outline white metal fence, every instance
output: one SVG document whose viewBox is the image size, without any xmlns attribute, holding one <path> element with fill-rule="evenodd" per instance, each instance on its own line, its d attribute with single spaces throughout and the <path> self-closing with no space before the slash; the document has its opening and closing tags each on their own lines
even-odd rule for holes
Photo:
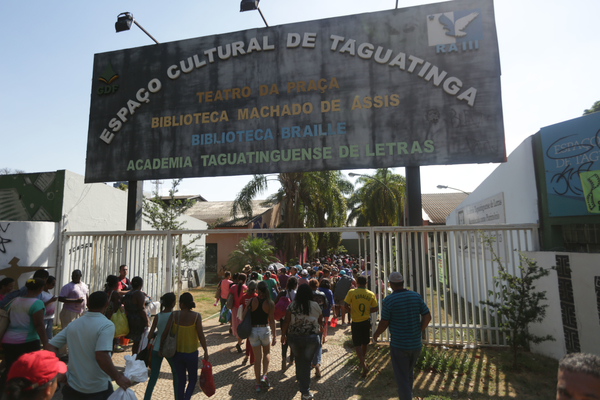
<svg viewBox="0 0 600 400">
<path fill-rule="evenodd" d="M 511 273 L 519 274 L 519 251 L 538 251 L 537 225 L 506 225 L 335 228 L 300 229 L 254 229 L 147 232 L 64 232 L 59 283 L 66 284 L 75 268 L 83 271 L 83 279 L 93 291 L 102 289 L 108 274 L 118 275 L 119 266 L 126 263 L 129 267 L 129 277 L 138 276 L 144 278 L 144 289 L 152 298 L 157 298 L 163 293 L 180 289 L 176 282 L 181 282 L 182 265 L 177 256 L 187 235 L 254 234 L 277 234 L 320 232 L 357 232 L 359 236 L 359 256 L 364 257 L 370 269 L 369 289 L 377 294 L 380 311 L 383 298 L 389 293 L 387 278 L 392 271 L 399 271 L 404 275 L 406 288 L 417 292 L 423 297 L 431 312 L 432 320 L 427 330 L 425 340 L 430 343 L 453 345 L 506 345 L 506 339 L 499 330 L 493 311 L 479 303 L 489 298 L 488 291 L 492 291 L 491 299 L 499 298 L 492 278 L 498 275 L 498 265 L 492 261 L 492 251 L 482 238 L 492 238 L 494 252 Z M 373 329 L 376 325 L 377 315 L 372 315 Z M 386 332 L 383 339 L 389 339 Z"/>
</svg>

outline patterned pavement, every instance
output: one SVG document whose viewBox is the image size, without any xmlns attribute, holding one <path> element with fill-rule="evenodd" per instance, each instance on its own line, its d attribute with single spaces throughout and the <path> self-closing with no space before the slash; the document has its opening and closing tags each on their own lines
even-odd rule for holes
<svg viewBox="0 0 600 400">
<path fill-rule="evenodd" d="M 279 323 L 277 328 L 278 342 L 271 350 L 271 358 L 268 375 L 271 386 L 268 391 L 255 392 L 254 368 L 248 364 L 241 366 L 244 354 L 238 354 L 235 348 L 236 339 L 228 333 L 228 325 L 220 325 L 216 317 L 204 321 L 204 329 L 217 392 L 210 399 L 257 399 L 300 400 L 301 396 L 295 376 L 295 366 L 291 366 L 285 371 L 281 371 L 281 352 Z M 328 342 L 324 344 L 321 368 L 322 377 L 317 380 L 312 372 L 311 389 L 317 399 L 357 399 L 356 387 L 360 381 L 360 375 L 355 366 L 346 365 L 352 351 L 340 345 L 350 333 L 350 326 L 342 327 L 338 324 L 337 328 L 328 328 Z M 174 399 L 172 384 L 172 376 L 168 363 L 163 361 L 160 374 L 153 393 L 153 399 L 167 400 Z M 138 399 L 143 399 L 147 383 L 136 383 L 132 388 L 135 392 Z M 125 363 L 123 356 L 131 352 L 113 354 L 113 361 L 117 367 L 124 367 Z M 196 386 L 192 400 L 207 398 Z M 57 392 L 52 400 L 61 400 L 62 396 Z M 199 360 L 200 368 L 203 363 Z"/>
</svg>

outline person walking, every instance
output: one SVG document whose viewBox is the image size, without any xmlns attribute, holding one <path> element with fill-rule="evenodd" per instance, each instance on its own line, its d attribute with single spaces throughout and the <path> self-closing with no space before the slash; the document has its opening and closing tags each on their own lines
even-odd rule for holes
<svg viewBox="0 0 600 400">
<path fill-rule="evenodd" d="M 287 285 L 286 290 L 280 292 L 274 303 L 277 305 L 282 297 L 286 297 L 290 300 L 286 302 L 289 304 L 295 299 L 296 289 L 298 285 L 298 281 L 295 276 L 291 276 L 287 281 Z M 287 342 L 281 341 L 282 356 L 282 362 L 281 369 L 285 371 L 287 368 L 286 361 L 289 344 Z M 289 365 L 292 365 L 294 362 L 294 358 L 293 353 L 290 349 L 290 354 Z M 280 327 L 282 328 L 285 323 L 285 313 L 284 316 L 280 321 Z"/>
<path fill-rule="evenodd" d="M 248 306 L 252 299 L 258 296 L 256 289 L 257 285 L 257 281 L 252 280 L 247 283 L 247 291 L 242 298 L 242 302 L 241 303 L 244 308 L 242 309 L 245 310 Z M 252 347 L 250 343 L 250 339 L 249 336 L 246 340 L 246 353 L 241 365 L 244 366 L 248 362 L 248 358 L 250 358 L 250 365 L 254 365 L 255 361 L 254 352 L 252 351 Z"/>
<path fill-rule="evenodd" d="M 22 297 L 26 296 L 28 292 L 27 285 L 24 286 L 17 290 L 9 291 L 11 292 L 6 293 L 2 300 L 0 300 L 0 308 L 6 309 L 7 304 L 15 298 Z M 44 280 L 44 285 L 49 276 L 49 272 L 44 269 L 39 269 L 34 272 L 32 279 L 39 278 Z M 38 299 L 42 299 L 42 295 L 40 292 Z"/>
<path fill-rule="evenodd" d="M 42 292 L 42 299 L 41 299 L 44 303 L 45 308 L 44 325 L 45 326 L 47 339 L 49 340 L 53 338 L 53 323 L 55 315 L 55 310 L 57 298 L 53 293 L 56 283 L 56 278 L 53 276 L 49 276 Z"/>
<path fill-rule="evenodd" d="M 205 338 L 202 325 L 202 318 L 199 313 L 192 311 L 195 306 L 192 295 L 188 292 L 181 294 L 179 301 L 180 311 L 172 313 L 168 320 L 167 326 L 161 337 L 160 348 L 164 348 L 164 343 L 169 332 L 177 335 L 176 344 L 176 352 L 173 358 L 173 363 L 178 381 L 176 395 L 176 400 L 190 400 L 198 380 L 198 346 L 201 345 L 204 351 L 204 360 L 208 361 L 209 357 Z"/>
<path fill-rule="evenodd" d="M 249 338 L 255 360 L 254 368 L 256 384 L 255 389 L 259 393 L 261 390 L 261 386 L 270 387 L 267 375 L 270 359 L 270 346 L 276 344 L 276 334 L 274 316 L 274 304 L 271 299 L 268 285 L 264 280 L 257 283 L 257 289 L 258 297 L 252 298 L 248 306 L 244 311 L 244 317 L 247 312 L 251 312 L 252 330 Z M 262 375 L 261 372 L 261 363 L 262 365 Z"/>
<path fill-rule="evenodd" d="M 366 288 L 367 280 L 366 276 L 359 276 L 357 279 L 358 288 L 350 290 L 343 301 L 350 307 L 350 312 L 352 321 L 351 326 L 352 340 L 362 368 L 362 378 L 366 377 L 369 369 L 365 362 L 366 355 L 371 336 L 371 327 L 370 314 L 378 311 L 378 304 L 375 294 Z"/>
<path fill-rule="evenodd" d="M 62 329 L 66 328 L 72 321 L 81 317 L 86 309 L 89 290 L 87 285 L 81 281 L 82 275 L 82 271 L 77 269 L 72 272 L 71 276 L 72 280 L 61 288 L 58 299 L 63 305 L 60 315 L 60 320 Z"/>
<path fill-rule="evenodd" d="M 310 368 L 311 362 L 320 344 L 319 337 L 323 321 L 322 313 L 318 304 L 312 300 L 313 296 L 312 290 L 307 284 L 299 285 L 294 301 L 289 305 L 282 330 L 282 335 L 281 340 L 289 343 L 294 354 L 296 362 L 296 377 L 303 400 L 313 399 L 314 397 L 310 390 Z"/>
<path fill-rule="evenodd" d="M 127 317 L 129 328 L 129 333 L 125 337 L 133 341 L 132 354 L 138 354 L 140 342 L 144 332 L 150 325 L 149 318 L 145 308 L 145 295 L 141 290 L 143 286 L 143 279 L 140 277 L 134 277 L 131 282 L 132 289 L 123 296 L 122 302 L 124 306 Z"/>
<path fill-rule="evenodd" d="M 322 342 L 323 344 L 327 342 L 327 331 L 329 319 L 331 315 L 331 309 L 335 307 L 335 303 L 331 289 L 330 282 L 329 278 L 323 278 L 319 284 L 319 290 L 325 295 L 327 300 L 329 303 L 329 307 L 323 310 L 324 323 L 323 336 Z"/>
<path fill-rule="evenodd" d="M 313 293 L 313 300 L 318 303 L 321 310 L 324 316 L 326 310 L 330 308 L 330 304 L 327 299 L 324 293 L 319 290 L 319 281 L 315 278 L 309 281 L 309 286 Z M 319 335 L 319 344 L 318 349 L 313 358 L 311 368 L 315 368 L 315 377 L 320 379 L 321 375 L 321 371 L 320 369 L 321 365 L 323 336 L 325 326 L 321 326 L 321 331 Z"/>
<path fill-rule="evenodd" d="M 143 400 L 151 400 L 153 391 L 160 373 L 161 366 L 163 359 L 166 359 L 171 369 L 173 388 L 173 392 L 177 394 L 178 382 L 178 376 L 175 369 L 173 361 L 173 357 L 169 358 L 160 356 L 160 342 L 176 302 L 176 297 L 174 293 L 170 292 L 165 294 L 160 298 L 161 308 L 153 322 L 148 339 L 155 339 L 151 359 L 151 370 L 150 375 Z"/>
<path fill-rule="evenodd" d="M 341 313 L 341 320 L 342 318 L 341 326 L 345 326 L 346 311 L 345 302 L 344 300 L 350 289 L 356 287 L 356 283 L 355 279 L 348 275 L 345 270 L 341 270 L 340 274 L 336 280 L 334 293 L 334 301 L 336 305 L 334 308 L 335 312 L 334 318 L 339 318 Z M 351 314 L 350 314 L 348 322 L 350 325 L 351 321 Z"/>
<path fill-rule="evenodd" d="M 231 320 L 232 322 L 232 333 L 237 339 L 236 350 L 237 348 L 238 353 L 242 353 L 243 351 L 241 347 L 242 340 L 237 334 L 237 327 L 241 321 L 237 316 L 237 312 L 242 303 L 242 298 L 247 291 L 247 287 L 245 283 L 247 276 L 241 272 L 238 276 L 238 280 L 236 285 L 232 285 L 230 289 L 230 293 L 233 297 L 233 304 Z"/>
<path fill-rule="evenodd" d="M 231 274 L 228 270 L 224 274 L 224 278 L 220 281 L 218 287 L 219 285 L 220 291 L 219 289 L 220 294 L 218 299 L 217 299 L 220 303 L 220 309 L 221 309 L 225 306 L 231 285 L 233 284 L 233 281 L 229 278 L 231 278 Z M 225 323 L 221 323 L 222 326 Z"/>
<path fill-rule="evenodd" d="M 55 353 L 63 346 L 68 345 L 71 350 L 66 376 L 67 383 L 62 390 L 63 400 L 106 400 L 113 392 L 112 379 L 121 388 L 126 389 L 131 385 L 131 381 L 116 369 L 111 358 L 112 345 L 115 329 L 114 324 L 104 316 L 108 303 L 108 297 L 106 293 L 99 291 L 92 293 L 89 297 L 89 311 L 79 318 L 72 322 L 52 339 L 44 348 Z"/>
<path fill-rule="evenodd" d="M 33 278 L 26 281 L 27 294 L 22 297 L 18 297 L 8 304 L 6 308 L 10 313 L 9 325 L 2 339 L 2 344 L 4 352 L 4 365 L 5 369 L 0 378 L 0 393 L 3 392 L 9 370 L 13 363 L 22 355 L 31 352 L 40 350 L 40 344 L 45 345 L 47 342 L 46 332 L 44 322 L 45 309 L 44 304 L 38 297 L 43 290 L 45 280 L 40 278 Z"/>
<path fill-rule="evenodd" d="M 381 318 L 377 329 L 373 336 L 375 344 L 379 336 L 389 327 L 391 336 L 390 349 L 390 354 L 397 387 L 398 395 L 401 400 L 412 399 L 412 390 L 414 378 L 414 369 L 422 348 L 422 333 L 427 327 L 432 318 L 428 308 L 419 294 L 404 288 L 404 277 L 398 272 L 392 272 L 389 276 L 388 281 L 394 293 L 385 297 L 382 304 Z"/>
</svg>

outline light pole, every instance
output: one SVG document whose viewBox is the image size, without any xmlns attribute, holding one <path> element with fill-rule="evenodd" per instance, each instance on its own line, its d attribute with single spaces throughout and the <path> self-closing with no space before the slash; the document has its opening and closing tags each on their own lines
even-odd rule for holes
<svg viewBox="0 0 600 400">
<path fill-rule="evenodd" d="M 393 191 L 384 183 L 376 178 L 373 177 L 368 175 L 353 173 L 349 173 L 350 178 L 351 177 L 355 177 L 360 176 L 375 180 L 377 182 L 387 189 L 389 191 L 393 198 L 396 209 L 396 226 L 400 226 L 400 211 L 399 204 Z"/>
<path fill-rule="evenodd" d="M 118 15 L 118 19 L 115 24 L 115 28 L 117 33 L 123 31 L 130 30 L 132 22 L 134 23 L 148 36 L 157 44 L 160 43 L 151 35 L 135 20 L 130 12 L 125 12 Z"/>
<path fill-rule="evenodd" d="M 128 181 L 128 188 L 127 213 L 126 220 L 126 230 L 141 230 L 143 199 L 143 180 L 138 181 Z M 160 43 L 152 36 L 134 19 L 132 14 L 128 12 L 125 12 L 118 15 L 117 21 L 115 24 L 116 33 L 129 30 L 133 22 L 148 36 L 157 44 Z"/>
<path fill-rule="evenodd" d="M 444 185 L 437 185 L 437 188 L 440 189 L 450 189 L 454 190 L 459 191 L 468 195 L 471 194 L 467 192 L 460 189 L 455 188 Z"/>
<path fill-rule="evenodd" d="M 256 10 L 258 10 L 267 28 L 268 27 L 269 27 L 266 20 L 259 7 L 258 6 L 260 0 L 242 0 L 240 4 L 240 12 Z"/>
</svg>

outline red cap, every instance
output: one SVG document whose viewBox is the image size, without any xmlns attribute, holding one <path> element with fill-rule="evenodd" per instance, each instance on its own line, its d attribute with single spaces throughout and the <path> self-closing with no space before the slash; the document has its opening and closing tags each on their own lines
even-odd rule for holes
<svg viewBox="0 0 600 400">
<path fill-rule="evenodd" d="M 13 363 L 8 374 L 7 381 L 16 378 L 24 378 L 32 382 L 32 386 L 24 390 L 30 390 L 44 385 L 54 378 L 58 373 L 65 374 L 67 370 L 66 364 L 60 361 L 54 353 L 46 350 L 41 350 L 35 352 L 27 353 L 21 356 L 17 361 Z"/>
</svg>

